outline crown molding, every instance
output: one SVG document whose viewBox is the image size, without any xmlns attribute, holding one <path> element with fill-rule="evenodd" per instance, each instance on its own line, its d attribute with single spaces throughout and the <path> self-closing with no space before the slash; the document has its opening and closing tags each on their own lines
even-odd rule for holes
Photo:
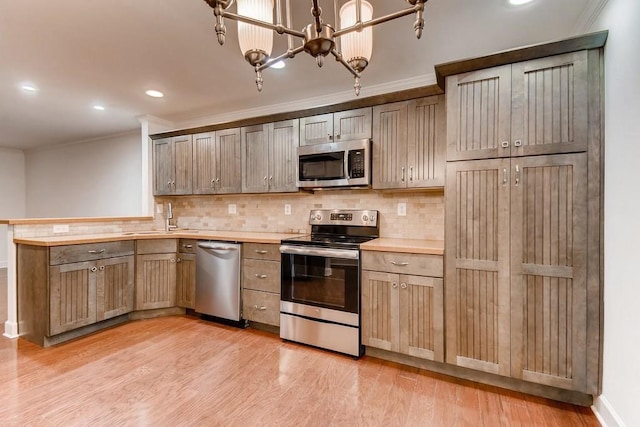
<svg viewBox="0 0 640 427">
<path fill-rule="evenodd" d="M 574 30 L 574 34 L 579 34 L 586 33 L 592 31 L 593 25 L 600 15 L 602 11 L 607 4 L 609 0 L 590 0 L 587 4 L 583 10 L 576 23 Z"/>
</svg>

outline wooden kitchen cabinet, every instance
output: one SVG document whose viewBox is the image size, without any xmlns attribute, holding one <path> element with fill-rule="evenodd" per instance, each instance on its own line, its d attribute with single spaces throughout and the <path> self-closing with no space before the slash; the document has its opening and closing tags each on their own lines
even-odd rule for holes
<svg viewBox="0 0 640 427">
<path fill-rule="evenodd" d="M 172 307 L 176 306 L 177 252 L 177 243 L 175 239 L 155 239 L 153 240 L 138 240 L 136 246 L 136 289 L 135 310 L 145 310 Z"/>
<path fill-rule="evenodd" d="M 440 95 L 420 99 L 377 106 L 373 108 L 373 181 L 372 185 L 374 189 L 393 189 L 443 187 L 445 178 L 445 117 L 444 96 Z"/>
<path fill-rule="evenodd" d="M 196 275 L 196 253 L 195 255 L 197 241 L 190 239 L 180 239 L 178 247 L 178 257 L 176 261 L 176 275 L 177 279 L 176 288 L 176 306 L 181 307 L 195 309 Z"/>
<path fill-rule="evenodd" d="M 241 155 L 240 128 L 234 128 L 198 134 L 193 135 L 193 194 L 215 194 L 238 193 L 242 191 Z"/>
<path fill-rule="evenodd" d="M 589 62 L 587 50 L 575 52 L 459 74 L 447 78 L 447 161 L 457 160 L 524 156 L 586 151 L 588 140 L 589 103 L 595 101 L 593 97 L 590 102 L 588 68 L 600 65 Z"/>
<path fill-rule="evenodd" d="M 299 123 L 298 119 L 279 122 L 241 128 L 242 156 L 242 193 L 290 192 L 297 192 L 295 173 L 296 169 L 296 149 L 298 145 Z"/>
<path fill-rule="evenodd" d="M 430 360 L 444 362 L 443 283 L 442 274 L 443 262 L 441 256 L 376 252 L 364 251 L 362 255 L 362 344 L 368 346 Z M 440 278 L 413 274 L 439 274 Z"/>
<path fill-rule="evenodd" d="M 280 305 L 281 269 L 279 245 L 272 244 L 243 243 L 242 278 L 243 319 L 273 326 L 280 326 Z"/>
<path fill-rule="evenodd" d="M 364 139 L 371 139 L 372 135 L 372 110 L 370 106 L 365 108 L 357 109 L 306 117 L 300 119 L 300 146 L 311 145 L 333 142 Z"/>
<path fill-rule="evenodd" d="M 192 167 L 193 160 L 191 135 L 184 135 L 176 137 L 160 139 L 153 141 L 154 195 L 183 195 L 192 193 Z"/>
</svg>

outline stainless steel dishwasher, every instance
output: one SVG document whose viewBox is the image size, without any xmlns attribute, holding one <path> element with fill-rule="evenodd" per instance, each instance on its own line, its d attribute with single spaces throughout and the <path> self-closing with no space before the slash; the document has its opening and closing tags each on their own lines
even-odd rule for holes
<svg viewBox="0 0 640 427">
<path fill-rule="evenodd" d="M 235 322 L 241 322 L 240 260 L 241 245 L 224 242 L 202 241 L 197 243 L 196 254 L 196 279 L 195 312 Z"/>
</svg>

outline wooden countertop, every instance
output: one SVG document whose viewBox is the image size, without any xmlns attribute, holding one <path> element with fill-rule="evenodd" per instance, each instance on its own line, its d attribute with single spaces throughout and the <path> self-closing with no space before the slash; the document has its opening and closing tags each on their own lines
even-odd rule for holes
<svg viewBox="0 0 640 427">
<path fill-rule="evenodd" d="M 361 250 L 409 253 L 414 253 L 438 255 L 444 255 L 444 241 L 440 240 L 403 239 L 391 238 L 379 238 L 365 243 L 361 245 Z"/>
<path fill-rule="evenodd" d="M 58 218 L 29 218 L 7 219 L 0 219 L 0 224 L 5 225 L 27 225 L 50 224 L 67 224 L 78 223 L 101 222 L 111 222 L 134 221 L 149 221 L 153 220 L 153 217 L 141 217 L 80 217 Z"/>
<path fill-rule="evenodd" d="M 43 237 L 30 237 L 14 238 L 15 244 L 23 244 L 35 246 L 57 246 L 90 243 L 97 243 L 127 240 L 159 239 L 168 238 L 181 238 L 205 240 L 235 241 L 245 243 L 279 243 L 283 239 L 299 236 L 302 234 L 258 232 L 228 231 L 196 230 L 176 230 L 169 232 L 161 230 L 143 231 L 119 233 L 114 233 L 79 235 L 71 235 Z"/>
</svg>

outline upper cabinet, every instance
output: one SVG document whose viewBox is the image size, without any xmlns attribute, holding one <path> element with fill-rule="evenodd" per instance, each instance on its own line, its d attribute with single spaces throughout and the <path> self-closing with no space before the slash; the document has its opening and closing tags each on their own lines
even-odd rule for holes
<svg viewBox="0 0 640 427">
<path fill-rule="evenodd" d="M 298 146 L 299 128 L 299 121 L 295 119 L 274 123 L 243 127 L 241 131 L 242 155 L 242 192 L 247 193 L 282 192 L 297 192 L 295 173 L 296 169 L 296 150 Z"/>
<path fill-rule="evenodd" d="M 444 96 L 440 95 L 420 99 L 376 106 L 373 110 L 373 189 L 418 188 L 443 187 L 445 178 L 444 174 L 445 164 L 445 117 Z"/>
<path fill-rule="evenodd" d="M 214 194 L 237 193 L 242 191 L 241 157 L 240 129 L 236 128 L 193 135 L 193 194 Z"/>
<path fill-rule="evenodd" d="M 192 193 L 192 141 L 191 134 L 177 137 L 154 140 L 153 145 L 154 183 L 154 195 L 183 195 Z"/>
<path fill-rule="evenodd" d="M 371 139 L 372 108 L 368 107 L 354 110 L 350 110 L 307 117 L 300 119 L 300 146 L 319 144 L 342 140 Z"/>
<path fill-rule="evenodd" d="M 580 51 L 465 73 L 448 77 L 446 82 L 447 102 L 447 160 L 461 160 L 564 153 L 585 151 L 587 147 L 588 119 L 588 98 L 587 51 Z"/>
</svg>

